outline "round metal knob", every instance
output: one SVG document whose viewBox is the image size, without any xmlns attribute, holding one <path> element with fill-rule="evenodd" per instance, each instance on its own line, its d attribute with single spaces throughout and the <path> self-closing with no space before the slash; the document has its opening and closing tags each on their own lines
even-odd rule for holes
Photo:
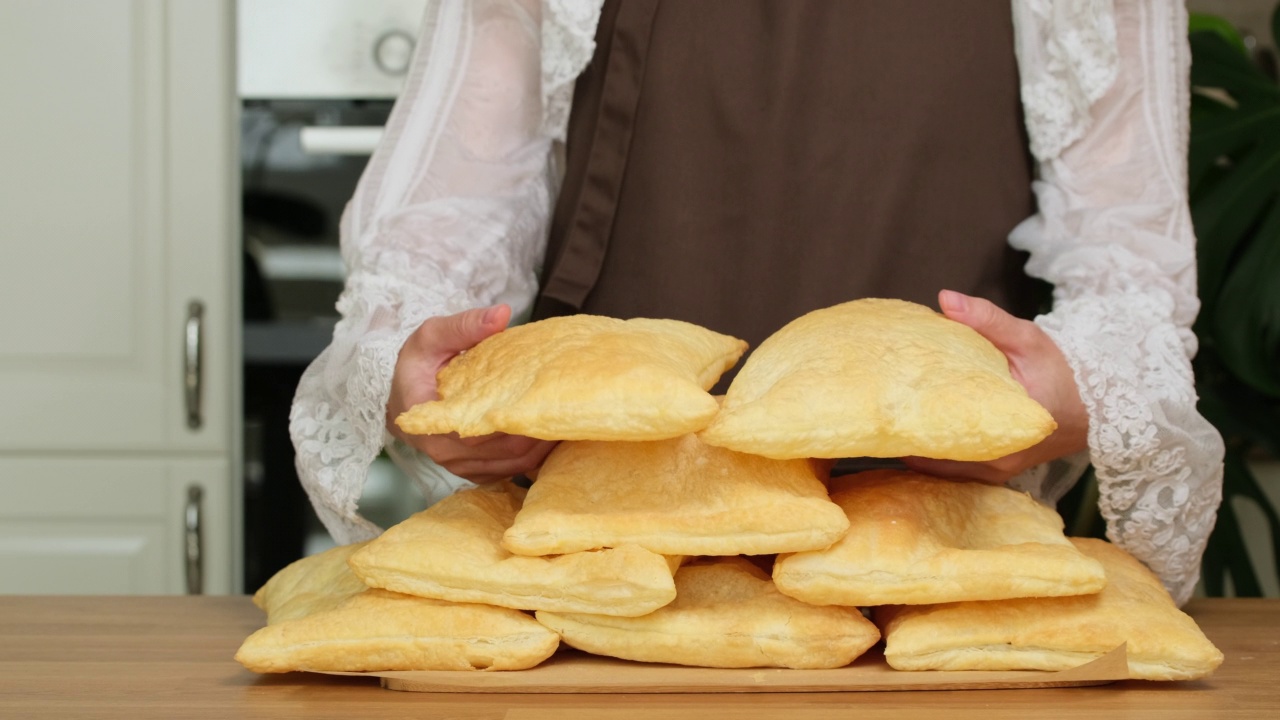
<svg viewBox="0 0 1280 720">
<path fill-rule="evenodd" d="M 375 43 L 374 50 L 374 60 L 379 69 L 390 76 L 401 76 L 406 74 L 409 68 L 415 44 L 414 38 L 406 32 L 401 30 L 393 30 L 382 34 Z"/>
</svg>

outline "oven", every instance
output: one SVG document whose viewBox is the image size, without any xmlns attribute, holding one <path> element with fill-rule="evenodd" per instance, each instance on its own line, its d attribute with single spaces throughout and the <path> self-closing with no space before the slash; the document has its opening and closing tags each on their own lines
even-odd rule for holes
<svg viewBox="0 0 1280 720">
<path fill-rule="evenodd" d="M 409 65 L 425 0 L 239 0 L 237 52 L 241 124 L 243 307 L 244 550 L 245 588 L 253 590 L 290 561 L 325 548 L 330 541 L 317 520 L 299 483 L 287 426 L 290 405 L 300 374 L 329 341 L 337 316 L 335 304 L 343 285 L 344 269 L 338 246 L 338 223 L 403 83 Z M 422 502 L 387 461 L 375 464 L 360 510 L 376 522 L 390 524 Z"/>
</svg>

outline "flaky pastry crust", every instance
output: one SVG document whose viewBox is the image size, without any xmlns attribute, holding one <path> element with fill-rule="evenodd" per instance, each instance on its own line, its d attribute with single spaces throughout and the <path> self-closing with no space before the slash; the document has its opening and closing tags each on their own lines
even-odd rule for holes
<svg viewBox="0 0 1280 720">
<path fill-rule="evenodd" d="M 778 461 L 710 446 L 691 434 L 674 439 L 644 442 L 563 442 L 549 455 L 512 526 L 504 533 L 503 546 L 518 554 L 541 555 L 634 544 L 664 555 L 757 555 L 827 547 L 849 527 L 843 512 L 830 501 L 816 465 L 806 460 Z"/>
<path fill-rule="evenodd" d="M 772 574 L 780 591 L 809 603 L 860 606 L 892 604 L 920 604 L 1019 597 L 1078 595 L 1098 592 L 1106 582 L 1101 564 L 1077 551 L 1064 536 L 1062 518 L 1024 493 L 980 483 L 952 481 L 903 471 L 877 470 L 834 479 L 831 484 L 832 500 L 844 510 L 851 524 L 848 532 L 828 549 L 779 556 Z"/>
<path fill-rule="evenodd" d="M 920 305 L 900 300 L 862 299 L 811 312 L 795 320 L 764 341 L 743 366 L 726 393 L 722 410 L 700 435 L 707 443 L 774 458 L 919 457 L 973 461 L 992 460 L 1033 446 L 1057 428 L 1054 420 L 1010 374 L 1006 357 L 979 333 Z"/>
<path fill-rule="evenodd" d="M 394 526 L 351 557 L 351 569 L 370 586 L 427 597 L 463 602 L 476 602 L 517 609 L 599 613 L 629 616 L 646 614 L 672 601 L 676 595 L 672 576 L 679 559 L 669 559 L 632 544 L 591 552 L 574 552 L 547 557 L 525 557 L 514 555 L 501 546 L 503 534 L 511 525 L 525 497 L 525 491 L 507 481 L 493 486 L 463 490 Z"/>
<path fill-rule="evenodd" d="M 689 323 L 662 319 L 620 320 L 601 316 L 575 315 L 545 319 L 499 332 L 452 360 L 437 376 L 440 399 L 415 406 L 395 419 L 399 428 L 409 434 L 440 434 L 454 432 L 465 437 L 501 432 L 549 440 L 648 440 L 674 437 L 704 428 L 719 408 L 708 391 L 745 351 L 746 342 Z"/>
<path fill-rule="evenodd" d="M 565 643 L 592 653 L 640 661 L 712 667 L 762 667 L 829 668 L 846 666 L 878 641 L 879 631 L 854 608 L 810 606 L 777 593 L 764 572 L 742 558 L 723 558 L 709 563 L 685 566 L 676 573 L 677 601 L 651 614 L 633 619 L 594 615 L 539 612 L 536 619 L 560 634 Z"/>
<path fill-rule="evenodd" d="M 1125 644 L 1131 678 L 1154 680 L 1183 680 L 1207 676 L 1223 662 L 1223 656 L 1188 615 L 1180 611 L 1156 577 L 1128 553 L 1100 539 L 1072 538 L 1079 551 L 1103 564 L 1109 582 L 1098 595 L 954 603 L 935 606 L 879 608 L 875 615 L 886 636 L 886 658 L 891 666 L 900 670 L 1062 670 L 1083 664 Z"/>
</svg>

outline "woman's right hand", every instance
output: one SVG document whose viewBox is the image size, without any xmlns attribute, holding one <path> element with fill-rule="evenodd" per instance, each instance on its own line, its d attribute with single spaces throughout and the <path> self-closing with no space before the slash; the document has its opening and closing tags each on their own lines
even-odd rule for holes
<svg viewBox="0 0 1280 720">
<path fill-rule="evenodd" d="M 535 470 L 556 443 L 500 433 L 480 437 L 460 438 L 454 433 L 443 435 L 409 435 L 400 430 L 393 422 L 397 416 L 415 405 L 439 398 L 436 385 L 437 374 L 453 357 L 506 328 L 511 316 L 511 309 L 504 304 L 428 319 L 407 339 L 398 356 L 387 406 L 386 426 L 392 434 L 427 455 L 451 473 L 477 483 L 492 482 Z"/>
</svg>

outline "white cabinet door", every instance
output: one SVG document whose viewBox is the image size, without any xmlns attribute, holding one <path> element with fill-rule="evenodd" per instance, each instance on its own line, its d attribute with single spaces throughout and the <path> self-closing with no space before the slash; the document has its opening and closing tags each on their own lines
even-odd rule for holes
<svg viewBox="0 0 1280 720">
<path fill-rule="evenodd" d="M 194 591 L 217 594 L 233 591 L 231 500 L 227 480 L 228 464 L 221 460 L 142 459 L 87 457 L 70 459 L 0 458 L 0 545 L 0 593 L 71 594 L 167 594 Z"/>
<path fill-rule="evenodd" d="M 233 333 L 239 244 L 232 0 L 2 0 L 0 9 L 0 233 L 0 592 L 146 593 L 231 592 L 238 541 L 233 475 L 238 335 Z M 188 511 L 189 488 L 198 488 L 199 508 Z"/>
<path fill-rule="evenodd" d="M 232 387 L 231 278 L 234 241 L 234 110 L 230 0 L 6 0 L 0 3 L 0 152 L 0 396 L 0 450 L 153 451 L 191 450 L 225 452 L 229 446 Z M 183 380 L 189 302 L 202 303 L 200 424 L 188 428 Z"/>
</svg>

